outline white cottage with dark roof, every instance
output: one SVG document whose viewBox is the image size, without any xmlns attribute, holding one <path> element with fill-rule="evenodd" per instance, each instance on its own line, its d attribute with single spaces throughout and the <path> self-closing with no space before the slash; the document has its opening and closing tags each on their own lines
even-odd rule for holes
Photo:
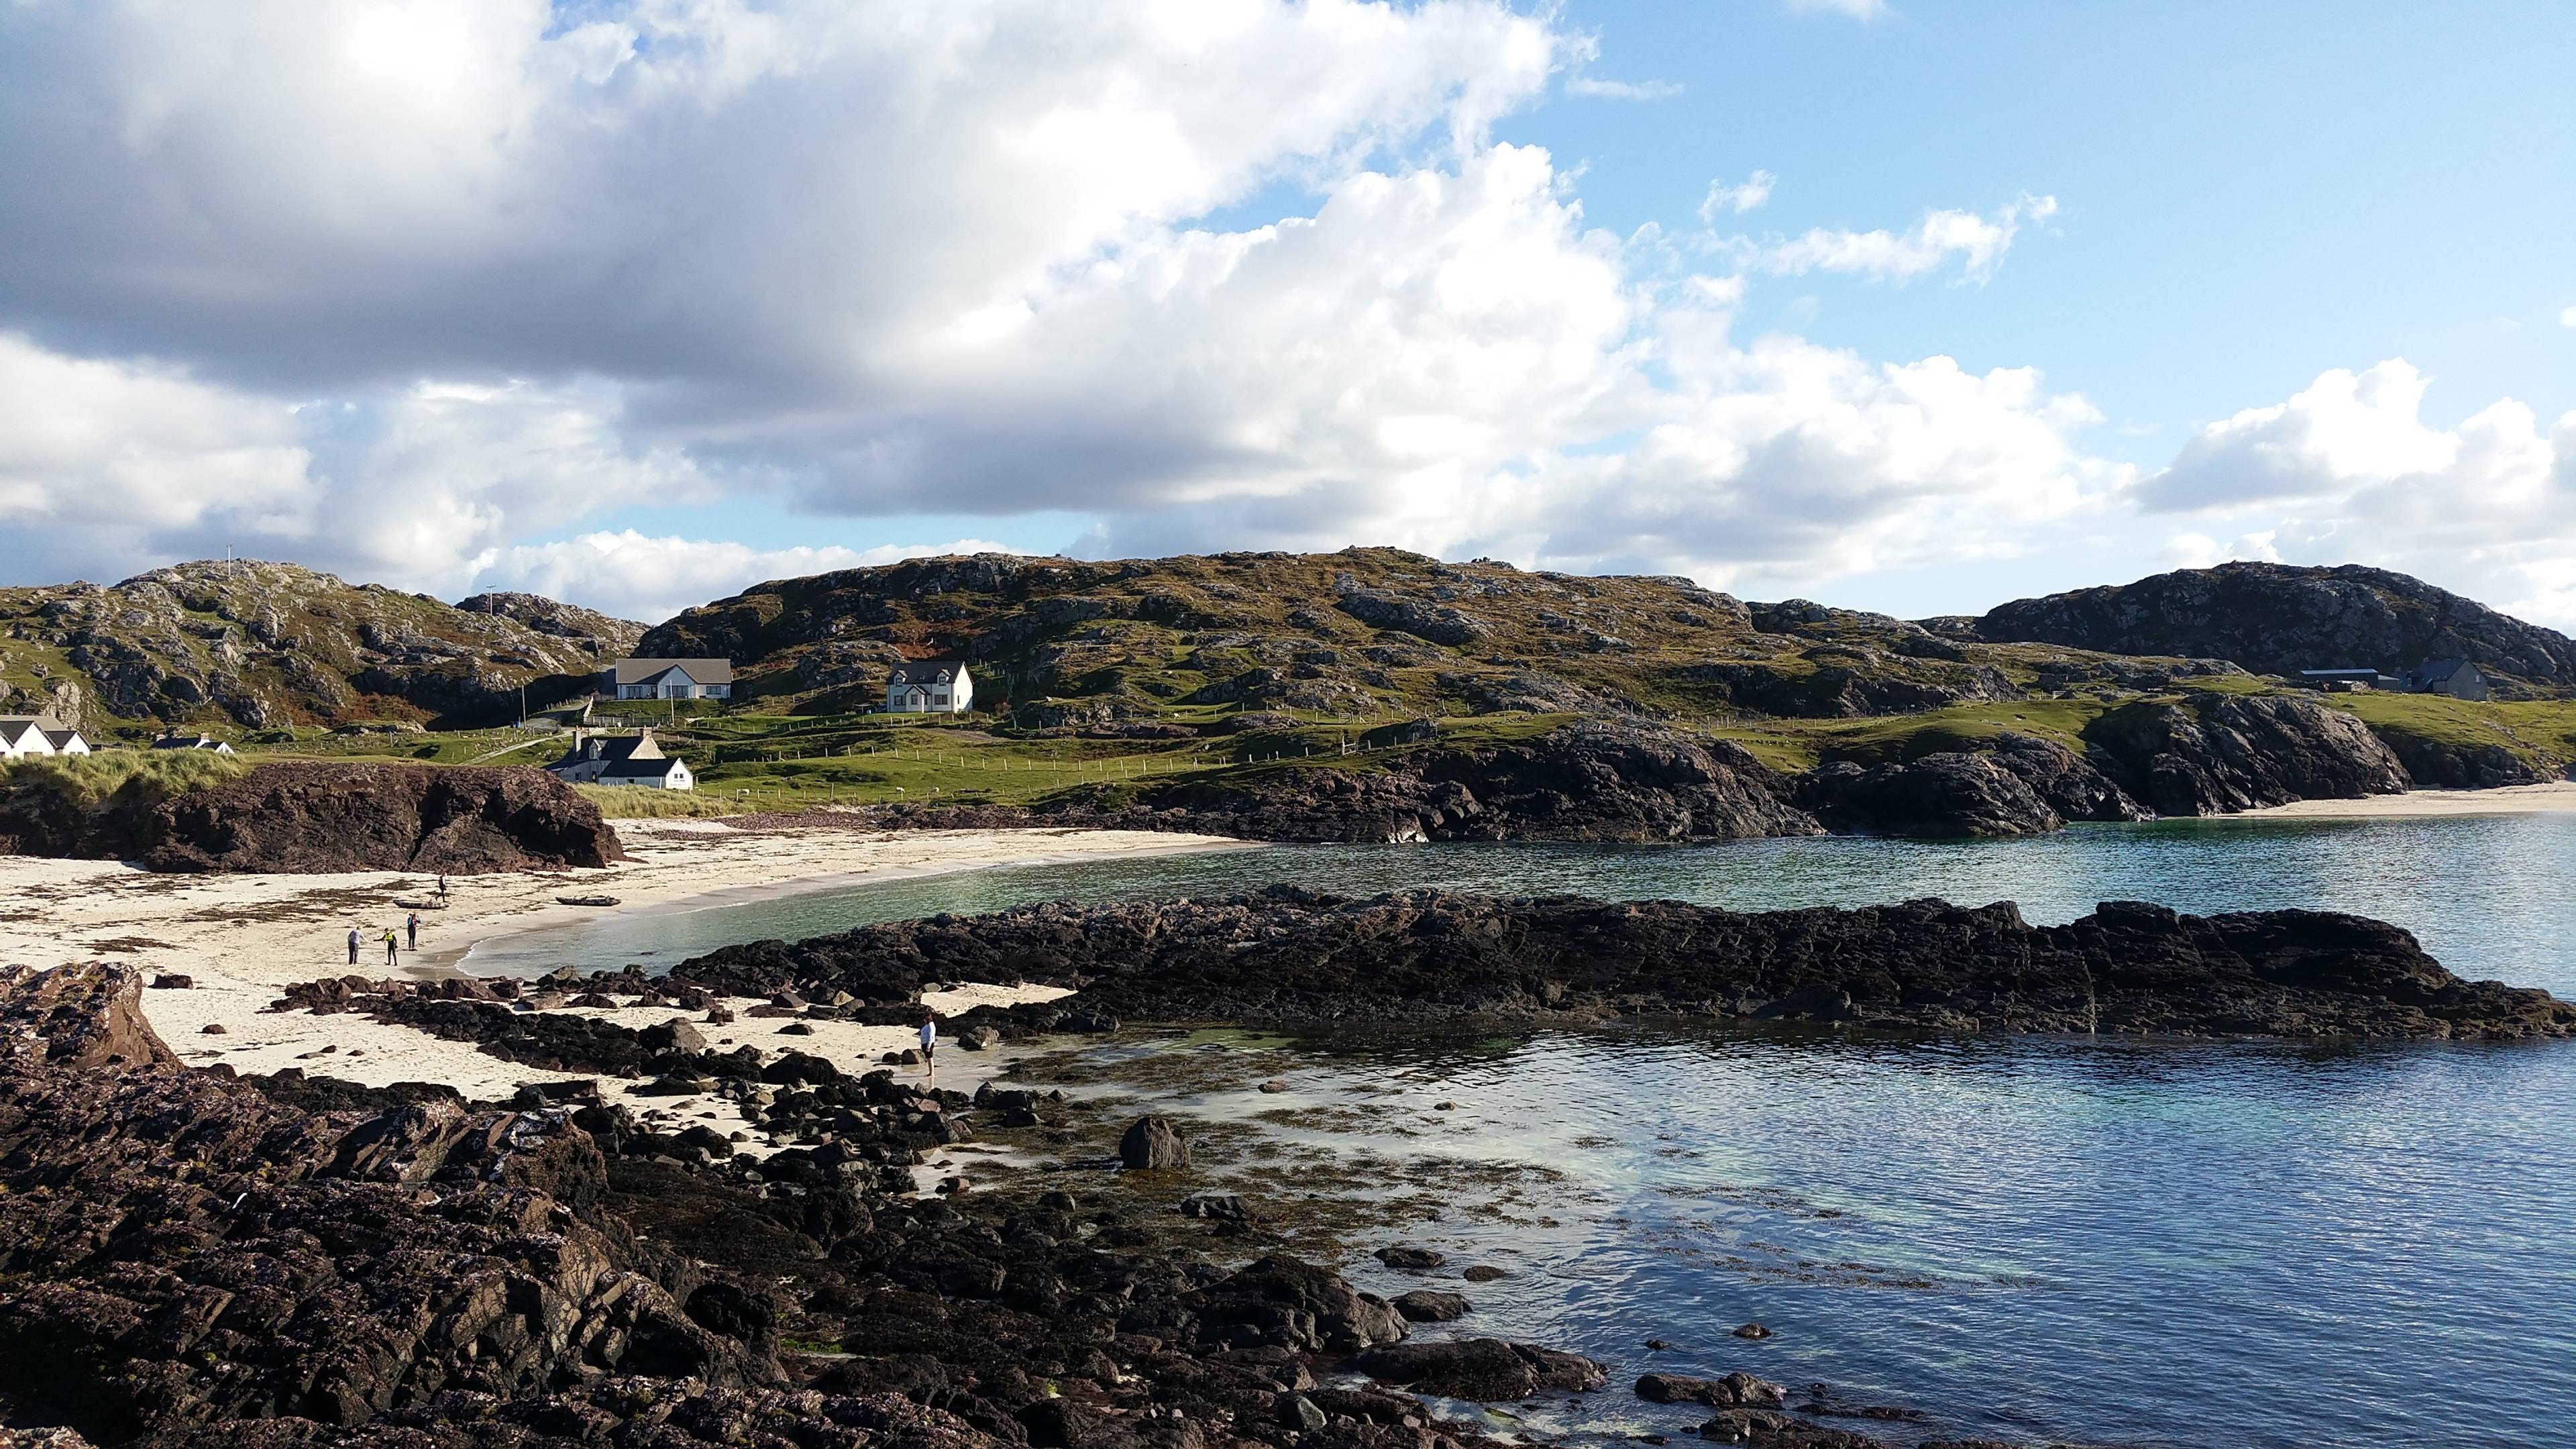
<svg viewBox="0 0 2576 1449">
<path fill-rule="evenodd" d="M 965 661 L 955 658 L 939 658 L 905 662 L 890 673 L 885 708 L 888 713 L 963 713 L 971 707 L 974 683 Z"/>
<path fill-rule="evenodd" d="M 729 699 L 734 673 L 729 659 L 695 658 L 623 658 L 601 671 L 597 688 L 600 695 L 615 699 Z"/>
<path fill-rule="evenodd" d="M 692 791 L 695 781 L 684 761 L 664 753 L 649 729 L 633 736 L 607 736 L 576 734 L 565 756 L 545 768 L 568 782 Z"/>
</svg>

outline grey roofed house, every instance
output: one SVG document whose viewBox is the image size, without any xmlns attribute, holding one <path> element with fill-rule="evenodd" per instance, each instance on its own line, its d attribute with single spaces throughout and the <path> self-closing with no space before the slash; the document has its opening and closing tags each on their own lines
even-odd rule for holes
<svg viewBox="0 0 2576 1449">
<path fill-rule="evenodd" d="M 588 735 L 577 731 L 565 755 L 544 768 L 569 781 L 580 782 L 597 781 L 613 769 L 635 761 L 656 761 L 666 758 L 649 729 L 636 735 L 622 736 Z"/>
<path fill-rule="evenodd" d="M 599 782 L 605 784 L 657 784 L 669 788 L 690 788 L 691 776 L 684 762 L 674 757 L 658 756 L 647 758 L 630 755 L 626 758 L 611 763 L 598 775 Z"/>
<path fill-rule="evenodd" d="M 41 754 L 52 753 L 56 748 L 41 716 L 0 716 L 0 755 Z"/>
<path fill-rule="evenodd" d="M 707 658 L 629 658 L 620 659 L 600 671 L 598 691 L 613 698 L 728 698 L 735 674 L 729 659 Z"/>
<path fill-rule="evenodd" d="M 209 750 L 216 753 L 229 755 L 236 752 L 228 743 L 203 734 L 194 735 L 166 734 L 155 738 L 151 743 L 151 748 L 157 750 Z"/>
<path fill-rule="evenodd" d="M 2484 676 L 2474 664 L 2464 658 L 2446 658 L 2425 661 L 2405 671 L 2402 677 L 2404 689 L 2417 693 L 2435 693 L 2468 700 L 2486 700 L 2490 695 Z"/>
</svg>

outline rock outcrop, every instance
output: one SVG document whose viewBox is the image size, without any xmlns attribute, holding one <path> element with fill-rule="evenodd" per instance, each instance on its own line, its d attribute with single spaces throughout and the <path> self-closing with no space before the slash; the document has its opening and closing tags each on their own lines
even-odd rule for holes
<svg viewBox="0 0 2576 1449">
<path fill-rule="evenodd" d="M 52 708 L 63 708 L 64 664 L 88 685 L 89 704 L 124 719 L 181 722 L 218 714 L 248 729 L 390 720 L 486 723 L 512 716 L 526 687 L 539 707 L 581 690 L 600 663 L 630 651 L 643 626 L 529 595 L 481 595 L 458 606 L 373 585 L 358 586 L 293 564 L 207 560 L 156 570 L 105 588 L 85 583 L 0 589 L 0 675 L 56 673 L 30 682 L 54 691 Z"/>
<path fill-rule="evenodd" d="M 2052 832 L 2069 820 L 2126 821 L 2150 818 L 2150 813 L 2087 759 L 2052 741 L 2006 732 L 1972 751 L 1945 751 L 1865 767 L 1853 762 L 1829 762 L 1795 780 L 1794 799 L 1832 830 L 1934 836 L 2006 836 Z"/>
<path fill-rule="evenodd" d="M 13 809 L 0 819 L 0 853 L 129 859 L 155 870 L 308 873 L 420 869 L 456 874 L 607 865 L 626 858 L 616 836 L 592 803 L 543 770 L 524 767 L 434 767 L 360 763 L 287 762 L 255 766 L 238 778 L 165 797 L 121 795 L 92 810 Z"/>
<path fill-rule="evenodd" d="M 528 1088 L 509 1109 L 472 1107 L 438 1091 L 228 1077 L 114 1050 L 137 983 L 131 972 L 96 966 L 0 973 L 0 1424 L 37 1430 L 42 1444 L 243 1449 L 321 1445 L 414 1449 L 745 1446 L 766 1449 L 1411 1449 L 1503 1449 L 1473 1425 L 1443 1421 L 1421 1399 L 1375 1387 L 1318 1387 L 1311 1357 L 1362 1354 L 1405 1338 L 1404 1315 L 1325 1268 L 1275 1251 L 1233 1269 L 1165 1249 L 1129 1215 L 1050 1191 L 1032 1207 L 915 1198 L 908 1168 L 973 1113 L 967 1100 L 789 1055 L 765 1066 L 736 1099 L 810 1142 L 752 1163 L 702 1124 L 669 1134 L 576 1088 Z M 1025 1092 L 993 1093 L 995 1110 L 1067 1111 Z M 1565 1357 L 1527 1349 L 1563 1385 Z"/>
<path fill-rule="evenodd" d="M 1630 721 L 1585 721 L 1566 726 L 1524 744 L 1405 751 L 1363 770 L 1286 769 L 1223 784 L 1182 784 L 1151 792 L 1140 801 L 1150 810 L 1178 810 L 1214 822 L 1236 821 L 1260 838 L 1303 840 L 1513 840 L 1635 842 L 1722 839 L 1822 833 L 1818 823 L 1787 800 L 1785 783 L 1736 745 L 1656 725 Z"/>
<path fill-rule="evenodd" d="M 2087 728 L 2088 755 L 2128 794 L 2161 816 L 2205 816 L 2319 798 L 2354 798 L 2404 792 L 2414 784 L 2398 757 L 2356 717 L 2304 699 L 2289 696 L 2192 694 L 2179 702 L 2143 701 L 2102 715 Z"/>
<path fill-rule="evenodd" d="M 2234 561 L 2214 568 L 2170 572 L 2123 585 L 2097 587 L 2004 604 L 1975 621 L 1975 636 L 1987 641 L 2035 641 L 2116 655 L 2218 656 L 2260 673 L 2287 674 L 2310 668 L 2365 667 L 2392 670 L 2433 658 L 2467 657 L 2484 672 L 2552 690 L 2576 686 L 2576 641 L 2405 575 L 2355 564 L 2328 568 Z"/>
<path fill-rule="evenodd" d="M 2196 917 L 2149 905 L 2109 903 L 2067 926 L 2030 927 L 2009 902 L 1970 910 L 1942 903 L 1743 914 L 1673 902 L 1509 900 L 1418 890 L 1362 900 L 1281 886 L 1225 899 L 1026 907 L 988 916 L 888 923 L 796 943 L 737 946 L 688 961 L 673 975 L 731 994 L 843 989 L 874 1001 L 903 1001 L 931 980 L 1030 981 L 1080 988 L 1074 997 L 974 1016 L 997 1024 L 1048 1025 L 1077 1012 L 1156 1020 L 1314 1022 L 1641 1012 L 1955 1030 L 2386 1037 L 2556 1037 L 2576 1033 L 2576 1008 L 2541 991 L 2455 978 L 2401 929 L 2355 916 L 2292 910 Z"/>
</svg>

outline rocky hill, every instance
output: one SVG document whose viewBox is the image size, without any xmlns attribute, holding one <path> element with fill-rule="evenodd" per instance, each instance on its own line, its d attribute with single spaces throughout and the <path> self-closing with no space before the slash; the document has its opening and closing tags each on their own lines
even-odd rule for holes
<svg viewBox="0 0 2576 1449">
<path fill-rule="evenodd" d="M 689 611 L 645 634 L 638 651 L 652 656 L 726 656 L 736 661 L 739 694 L 818 707 L 861 704 L 880 695 L 888 668 L 905 659 L 957 653 L 978 666 L 978 708 L 1006 704 L 1021 725 L 1100 726 L 1193 705 L 1364 718 L 1400 713 L 1453 717 L 1513 711 L 1634 714 L 1672 719 L 1756 716 L 1838 718 L 1909 713 L 2085 680 L 2135 688 L 2236 671 L 2220 661 L 2116 658 L 2057 646 L 1953 641 L 1904 620 L 1806 603 L 1750 604 L 1679 578 L 1536 574 L 1487 560 L 1455 565 L 1394 549 L 1353 549 L 1331 554 L 1238 553 L 1096 563 L 990 555 L 930 559 L 772 582 Z"/>
<path fill-rule="evenodd" d="M 376 721 L 446 724 L 486 723 L 515 715 L 523 685 L 536 705 L 580 689 L 599 661 L 629 652 L 643 626 L 527 594 L 485 594 L 454 605 L 373 585 L 355 585 L 296 565 L 248 561 L 201 561 L 155 571 L 115 584 L 0 588 L 0 710 L 49 708 L 96 733 L 119 719 L 138 723 L 227 722 L 254 729 Z"/>
<path fill-rule="evenodd" d="M 2373 667 L 2389 672 L 2433 658 L 2464 657 L 2476 663 L 2504 695 L 2576 690 L 2576 641 L 2403 574 L 2364 566 L 2306 567 L 2236 561 L 2213 568 L 2167 572 L 2124 585 L 2102 586 L 2007 603 L 1968 623 L 1962 632 L 1987 643 L 2036 642 L 2124 655 L 2192 655 L 2226 659 L 2256 673 L 2281 675 L 2312 668 Z"/>
<path fill-rule="evenodd" d="M 550 773 L 526 767 L 431 767 L 363 762 L 282 762 L 243 767 L 192 753 L 131 752 L 75 762 L 27 761 L 0 772 L 0 853 L 129 860 L 158 871 L 324 873 L 411 870 L 461 874 L 608 865 L 627 857 L 597 807 Z M 112 760 L 138 766 L 111 789 L 103 778 Z"/>
</svg>

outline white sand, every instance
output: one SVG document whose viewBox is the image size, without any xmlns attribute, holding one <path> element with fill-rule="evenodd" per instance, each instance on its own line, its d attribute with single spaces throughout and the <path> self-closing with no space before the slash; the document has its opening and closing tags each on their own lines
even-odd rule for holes
<svg viewBox="0 0 2576 1449">
<path fill-rule="evenodd" d="M 472 1047 L 355 1015 L 266 1011 L 285 985 L 346 974 L 436 976 L 476 942 L 529 929 L 702 898 L 737 898 L 958 870 L 1247 847 L 1234 839 L 1162 833 L 1070 830 L 875 833 L 838 828 L 739 831 L 716 820 L 618 821 L 631 862 L 599 870 L 451 877 L 448 907 L 423 911 L 421 946 L 389 970 L 380 937 L 408 914 L 398 901 L 435 901 L 435 876 L 412 873 L 325 875 L 160 875 L 109 862 L 0 857 L 0 962 L 40 967 L 103 958 L 193 978 L 193 988 L 146 991 L 146 1015 L 165 1040 L 191 1064 L 227 1063 L 246 1073 L 291 1067 L 380 1087 L 400 1080 L 447 1083 L 474 1099 L 507 1098 L 521 1083 L 579 1078 L 502 1061 Z M 779 1035 L 785 1020 L 744 1017 L 753 1001 L 734 1001 L 735 1024 L 700 1027 L 714 1044 L 809 1051 L 854 1072 L 914 1043 L 912 1029 L 813 1020 L 810 1035 Z M 671 1112 L 730 1131 L 748 1129 L 731 1103 L 706 1097 L 636 1099 L 638 1110 Z M 1063 994 L 1052 989 L 969 986 L 923 998 L 937 1013 Z M 941 1052 L 940 1086 L 969 1090 L 1000 1067 L 1001 1053 L 964 1054 L 950 1043 Z M 637 1028 L 692 1014 L 666 1007 L 584 1011 Z M 614 894 L 622 904 L 610 909 L 559 906 L 557 895 Z M 345 938 L 352 925 L 364 934 L 357 966 L 348 965 Z"/>
<path fill-rule="evenodd" d="M 2478 790 L 2421 790 L 2355 799 L 2316 799 L 2243 812 L 2227 818 L 2375 819 L 2554 813 L 2576 811 L 2576 780 Z"/>
</svg>

